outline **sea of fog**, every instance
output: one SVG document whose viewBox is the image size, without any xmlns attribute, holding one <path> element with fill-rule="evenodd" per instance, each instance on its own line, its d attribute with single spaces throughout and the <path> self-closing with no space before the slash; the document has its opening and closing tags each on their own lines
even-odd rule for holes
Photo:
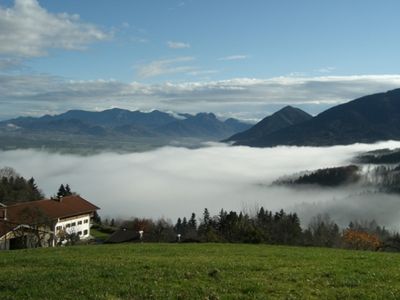
<svg viewBox="0 0 400 300">
<path fill-rule="evenodd" d="M 307 225 L 311 217 L 319 213 L 329 213 L 333 219 L 343 226 L 351 220 L 368 220 L 375 219 L 378 223 L 396 230 L 400 228 L 400 200 L 399 196 L 371 192 L 364 188 L 318 189 L 303 189 L 284 187 L 274 187 L 270 185 L 277 178 L 306 170 L 338 166 L 348 164 L 354 156 L 361 152 L 382 148 L 400 148 L 400 142 L 389 141 L 376 144 L 358 144 L 347 146 L 321 147 L 284 147 L 266 148 L 234 147 L 223 144 L 211 144 L 199 149 L 168 147 L 146 152 L 125 154 L 107 153 L 85 156 L 50 153 L 45 151 L 29 150 L 0 151 L 0 167 L 9 166 L 25 177 L 34 177 L 46 196 L 54 195 L 61 183 L 69 183 L 72 189 L 101 208 L 99 212 L 102 217 L 124 218 L 137 217 L 164 217 L 173 221 L 178 217 L 189 216 L 193 212 L 200 216 L 206 206 L 212 214 L 217 214 L 220 209 L 242 211 L 253 213 L 260 207 L 275 211 L 281 209 L 298 212 L 302 221 L 302 225 Z"/>
</svg>

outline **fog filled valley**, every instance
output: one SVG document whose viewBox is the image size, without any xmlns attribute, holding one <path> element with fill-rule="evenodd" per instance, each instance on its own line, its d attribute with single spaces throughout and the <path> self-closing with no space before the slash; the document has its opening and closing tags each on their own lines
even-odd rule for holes
<svg viewBox="0 0 400 300">
<path fill-rule="evenodd" d="M 400 41 L 398 37 L 400 1 L 275 1 L 181 0 L 159 1 L 109 1 L 0 0 L 0 300 L 16 299 L 400 299 Z"/>
<path fill-rule="evenodd" d="M 99 212 L 103 218 L 162 217 L 175 221 L 177 217 L 188 216 L 193 212 L 200 216 L 204 208 L 208 208 L 212 215 L 217 214 L 221 209 L 247 212 L 252 215 L 262 206 L 266 209 L 274 211 L 281 209 L 298 213 L 303 226 L 307 225 L 311 218 L 317 214 L 326 213 L 341 226 L 345 227 L 352 220 L 375 220 L 380 224 L 394 230 L 400 230 L 400 205 L 398 194 L 382 192 L 373 185 L 358 183 L 336 187 L 319 187 L 314 185 L 300 186 L 277 185 L 271 184 L 278 179 L 290 175 L 323 168 L 329 168 L 349 165 L 354 163 L 354 158 L 361 153 L 377 149 L 400 147 L 400 142 L 389 141 L 375 144 L 357 144 L 346 146 L 320 147 L 293 147 L 285 146 L 270 148 L 252 148 L 245 146 L 229 146 L 225 144 L 205 144 L 203 148 L 194 149 L 166 147 L 151 151 L 127 154 L 107 153 L 85 156 L 53 153 L 37 150 L 16 150 L 0 152 L 0 160 L 2 167 L 9 166 L 26 178 L 34 177 L 38 185 L 48 197 L 54 195 L 61 183 L 68 183 L 72 189 L 101 208 Z M 360 172 L 368 172 L 369 178 L 372 166 L 364 164 Z"/>
</svg>

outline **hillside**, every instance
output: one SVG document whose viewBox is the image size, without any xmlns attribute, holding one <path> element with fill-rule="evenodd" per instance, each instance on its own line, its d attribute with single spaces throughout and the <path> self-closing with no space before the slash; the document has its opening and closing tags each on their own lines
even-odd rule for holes
<svg viewBox="0 0 400 300">
<path fill-rule="evenodd" d="M 377 149 L 379 150 L 370 151 L 359 154 L 352 159 L 353 165 L 323 168 L 310 171 L 305 170 L 296 174 L 286 175 L 274 181 L 273 185 L 284 185 L 294 187 L 298 186 L 309 187 L 316 186 L 329 188 L 355 185 L 367 187 L 375 192 L 400 193 L 400 149 Z"/>
<path fill-rule="evenodd" d="M 378 149 L 380 150 L 371 151 L 361 154 L 357 157 L 355 158 L 355 162 L 369 164 L 400 164 L 400 149 Z"/>
<path fill-rule="evenodd" d="M 294 186 L 303 185 L 316 185 L 324 187 L 335 187 L 357 183 L 361 179 L 360 171 L 360 167 L 353 165 L 348 166 L 320 169 L 310 172 L 306 172 L 303 174 L 297 176 L 293 175 L 289 177 L 278 179 L 273 184 Z"/>
<path fill-rule="evenodd" d="M 249 145 L 247 144 L 257 143 L 258 140 L 263 140 L 267 136 L 272 133 L 284 128 L 309 120 L 313 117 L 300 109 L 289 106 L 287 106 L 271 115 L 266 117 L 258 123 L 246 131 L 240 132 L 230 137 L 225 141 L 232 141 L 236 144 Z"/>
<path fill-rule="evenodd" d="M 146 150 L 152 148 L 176 143 L 188 146 L 197 145 L 204 141 L 217 141 L 240 131 L 248 129 L 251 125 L 235 119 L 229 119 L 225 121 L 219 120 L 213 113 L 199 113 L 195 115 L 187 114 L 172 114 L 156 110 L 149 112 L 132 111 L 115 108 L 99 112 L 78 110 L 71 110 L 58 115 L 46 115 L 38 118 L 30 117 L 21 117 L 0 122 L 0 148 L 5 149 L 43 147 L 53 149 L 60 149 L 81 148 L 85 150 L 93 148 L 97 150 L 106 149 Z"/>
<path fill-rule="evenodd" d="M 147 244 L 134 244 L 85 246 L 0 252 L 0 260 L 2 268 L 0 275 L 0 299 L 166 299 L 345 299 L 396 299 L 400 292 L 400 277 L 398 270 L 400 259 L 398 254 L 314 248 L 304 248 L 260 245 L 226 244 Z"/>
<path fill-rule="evenodd" d="M 362 97 L 344 104 L 338 105 L 323 112 L 310 120 L 269 133 L 263 135 L 248 142 L 238 142 L 238 144 L 259 147 L 267 147 L 279 145 L 303 145 L 314 146 L 343 145 L 355 143 L 369 143 L 386 140 L 400 140 L 400 89 L 385 92 Z"/>
</svg>

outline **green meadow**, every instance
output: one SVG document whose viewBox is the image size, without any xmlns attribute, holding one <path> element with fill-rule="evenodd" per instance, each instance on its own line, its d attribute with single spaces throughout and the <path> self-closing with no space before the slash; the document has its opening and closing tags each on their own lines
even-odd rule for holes
<svg viewBox="0 0 400 300">
<path fill-rule="evenodd" d="M 400 291 L 400 254 L 330 249 L 238 244 L 122 244 L 111 245 L 80 246 L 0 252 L 0 299 L 175 299 L 399 299 Z"/>
</svg>

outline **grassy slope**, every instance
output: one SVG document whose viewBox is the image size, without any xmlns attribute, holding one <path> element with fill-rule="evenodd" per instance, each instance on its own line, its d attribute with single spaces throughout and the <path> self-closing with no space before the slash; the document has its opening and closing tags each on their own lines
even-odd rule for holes
<svg viewBox="0 0 400 300">
<path fill-rule="evenodd" d="M 96 239 L 103 240 L 103 241 L 107 239 L 110 235 L 110 234 L 99 231 L 97 229 L 91 228 L 90 232 L 91 236 L 92 236 Z"/>
<path fill-rule="evenodd" d="M 163 299 L 238 299 L 248 298 L 271 299 L 275 298 L 298 299 L 344 299 L 348 298 L 365 299 L 394 299 L 400 295 L 400 255 L 396 254 L 310 248 L 283 247 L 259 245 L 215 244 L 127 244 L 121 245 L 80 246 L 65 248 L 27 250 L 0 252 L 0 299 L 146 299 L 150 298 Z"/>
</svg>

